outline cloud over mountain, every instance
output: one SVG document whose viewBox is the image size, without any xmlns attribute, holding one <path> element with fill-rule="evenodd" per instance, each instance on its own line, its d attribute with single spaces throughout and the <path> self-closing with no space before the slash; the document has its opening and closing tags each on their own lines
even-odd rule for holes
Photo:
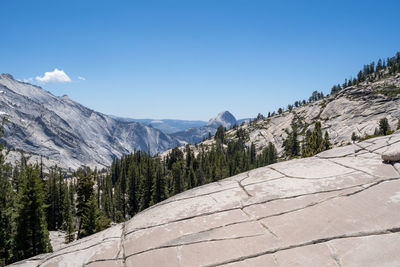
<svg viewBox="0 0 400 267">
<path fill-rule="evenodd" d="M 37 76 L 36 75 L 36 79 L 38 82 L 45 83 L 60 83 L 71 82 L 71 80 L 69 76 L 62 70 L 56 68 L 51 72 L 45 72 L 43 77 Z"/>
</svg>

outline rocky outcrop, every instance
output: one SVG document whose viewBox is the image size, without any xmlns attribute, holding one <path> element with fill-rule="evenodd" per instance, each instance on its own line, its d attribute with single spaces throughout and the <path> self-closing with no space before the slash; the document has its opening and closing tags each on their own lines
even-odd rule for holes
<svg viewBox="0 0 400 267">
<path fill-rule="evenodd" d="M 218 116 L 209 120 L 208 125 L 209 126 L 217 128 L 221 125 L 227 129 L 229 129 L 234 126 L 237 122 L 236 118 L 228 111 L 224 111 L 216 115 Z"/>
<path fill-rule="evenodd" d="M 302 141 L 308 129 L 313 130 L 315 121 L 320 121 L 322 125 L 322 132 L 327 131 L 333 147 L 343 146 L 352 143 L 351 137 L 353 132 L 359 137 L 363 137 L 374 134 L 375 129 L 379 127 L 379 120 L 386 117 L 388 119 L 391 129 L 396 129 L 400 115 L 400 73 L 372 83 L 363 83 L 357 86 L 348 87 L 335 95 L 331 95 L 323 99 L 295 108 L 291 111 L 282 112 L 282 114 L 256 120 L 250 123 L 245 123 L 236 129 L 232 129 L 227 132 L 227 138 L 235 139 L 237 133 L 237 129 L 243 130 L 247 137 L 247 146 L 254 142 L 259 152 L 270 142 L 273 143 L 281 156 L 283 151 L 283 142 L 287 137 L 287 131 L 291 131 L 291 125 L 294 121 L 297 125 L 299 141 Z M 193 146 L 191 150 L 196 151 L 197 148 Z M 204 145 L 209 145 L 209 141 Z"/>
<path fill-rule="evenodd" d="M 400 242 L 400 163 L 386 164 L 381 160 L 381 154 L 400 143 L 400 134 L 394 134 L 326 151 L 310 158 L 292 160 L 263 167 L 181 193 L 138 214 L 128 221 L 86 238 L 74 242 L 50 254 L 41 255 L 15 264 L 21 266 L 400 266 L 400 256 L 398 250 Z"/>
</svg>

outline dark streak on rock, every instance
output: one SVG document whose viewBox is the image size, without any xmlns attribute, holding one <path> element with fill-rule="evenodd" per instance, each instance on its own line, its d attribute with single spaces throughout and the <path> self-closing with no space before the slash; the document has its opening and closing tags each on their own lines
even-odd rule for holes
<svg viewBox="0 0 400 267">
<path fill-rule="evenodd" d="M 255 258 L 261 256 L 275 253 L 281 251 L 293 249 L 318 244 L 324 243 L 335 240 L 353 238 L 372 236 L 389 234 L 396 233 L 400 232 L 400 227 L 393 227 L 393 228 L 371 231 L 358 232 L 349 234 L 345 234 L 317 239 L 297 244 L 272 249 L 250 255 L 245 256 L 213 264 L 207 265 L 208 267 L 218 266 L 226 264 L 244 261 L 248 259 Z"/>
</svg>

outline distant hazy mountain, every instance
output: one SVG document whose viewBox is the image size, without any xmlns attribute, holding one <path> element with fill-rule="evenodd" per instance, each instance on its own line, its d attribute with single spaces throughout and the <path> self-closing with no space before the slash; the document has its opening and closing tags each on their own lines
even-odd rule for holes
<svg viewBox="0 0 400 267">
<path fill-rule="evenodd" d="M 226 128 L 229 129 L 237 123 L 236 119 L 229 111 L 225 111 L 220 113 L 214 118 L 210 119 L 207 125 L 202 127 L 190 128 L 183 131 L 172 134 L 170 135 L 177 139 L 181 142 L 190 143 L 197 143 L 201 142 L 205 138 L 207 138 L 209 134 L 214 135 L 218 127 L 221 125 Z"/>
<path fill-rule="evenodd" d="M 234 124 L 239 124 L 243 122 L 247 122 L 251 119 L 244 119 L 238 120 L 228 111 L 223 111 L 215 117 L 210 119 L 208 122 L 200 121 L 174 120 L 162 119 L 164 120 L 142 119 L 137 119 L 123 118 L 112 116 L 112 117 L 122 121 L 134 121 L 153 126 L 155 128 L 159 129 L 165 133 L 170 134 L 170 136 L 177 139 L 181 143 L 191 143 L 193 144 L 201 142 L 205 138 L 207 138 L 209 134 L 214 135 L 217 129 L 221 125 L 228 129 L 232 128 Z"/>
<path fill-rule="evenodd" d="M 186 129 L 199 127 L 207 125 L 207 122 L 198 120 L 183 120 L 163 119 L 159 120 L 153 119 L 139 119 L 123 118 L 114 116 L 110 116 L 118 120 L 128 122 L 137 122 L 141 123 L 145 125 L 149 125 L 162 131 L 165 133 L 169 134 L 178 132 L 186 130 Z"/>
<path fill-rule="evenodd" d="M 149 147 L 152 153 L 160 152 L 177 145 L 178 141 L 174 138 L 153 127 L 136 122 L 127 122 L 114 119 L 108 116 L 85 107 L 72 100 L 67 96 L 57 97 L 37 86 L 15 80 L 10 74 L 0 74 L 0 118 L 6 117 L 10 121 L 5 126 L 5 139 L 9 146 L 29 152 L 47 156 L 65 166 L 76 168 L 82 164 L 96 166 L 108 166 L 114 158 L 138 149 L 147 151 Z"/>
<path fill-rule="evenodd" d="M 154 154 L 185 143 L 197 143 L 210 134 L 214 135 L 219 125 L 229 128 L 235 124 L 236 120 L 232 114 L 227 111 L 221 113 L 209 121 L 208 125 L 202 121 L 166 120 L 141 120 L 117 118 L 94 111 L 72 100 L 67 96 L 57 97 L 38 86 L 18 81 L 8 74 L 0 74 L 0 118 L 7 118 L 9 122 L 4 125 L 5 133 L 4 139 L 10 147 L 46 157 L 66 167 L 76 168 L 81 165 L 98 166 L 109 166 L 113 158 L 118 157 L 136 150 L 150 151 Z"/>
</svg>

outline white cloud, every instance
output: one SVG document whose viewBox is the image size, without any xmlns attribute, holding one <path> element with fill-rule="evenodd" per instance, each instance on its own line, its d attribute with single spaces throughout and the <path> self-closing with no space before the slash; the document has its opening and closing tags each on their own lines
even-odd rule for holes
<svg viewBox="0 0 400 267">
<path fill-rule="evenodd" d="M 27 83 L 31 83 L 33 80 L 33 78 L 31 77 L 27 79 L 25 78 L 24 77 L 23 82 Z"/>
<path fill-rule="evenodd" d="M 78 80 L 80 80 L 85 81 L 86 79 L 84 77 L 80 76 L 78 76 Z"/>
<path fill-rule="evenodd" d="M 63 70 L 59 70 L 56 68 L 51 72 L 45 72 L 43 77 L 37 76 L 36 75 L 36 79 L 38 82 L 45 83 L 60 83 L 71 82 L 71 80 L 68 76 Z"/>
</svg>

